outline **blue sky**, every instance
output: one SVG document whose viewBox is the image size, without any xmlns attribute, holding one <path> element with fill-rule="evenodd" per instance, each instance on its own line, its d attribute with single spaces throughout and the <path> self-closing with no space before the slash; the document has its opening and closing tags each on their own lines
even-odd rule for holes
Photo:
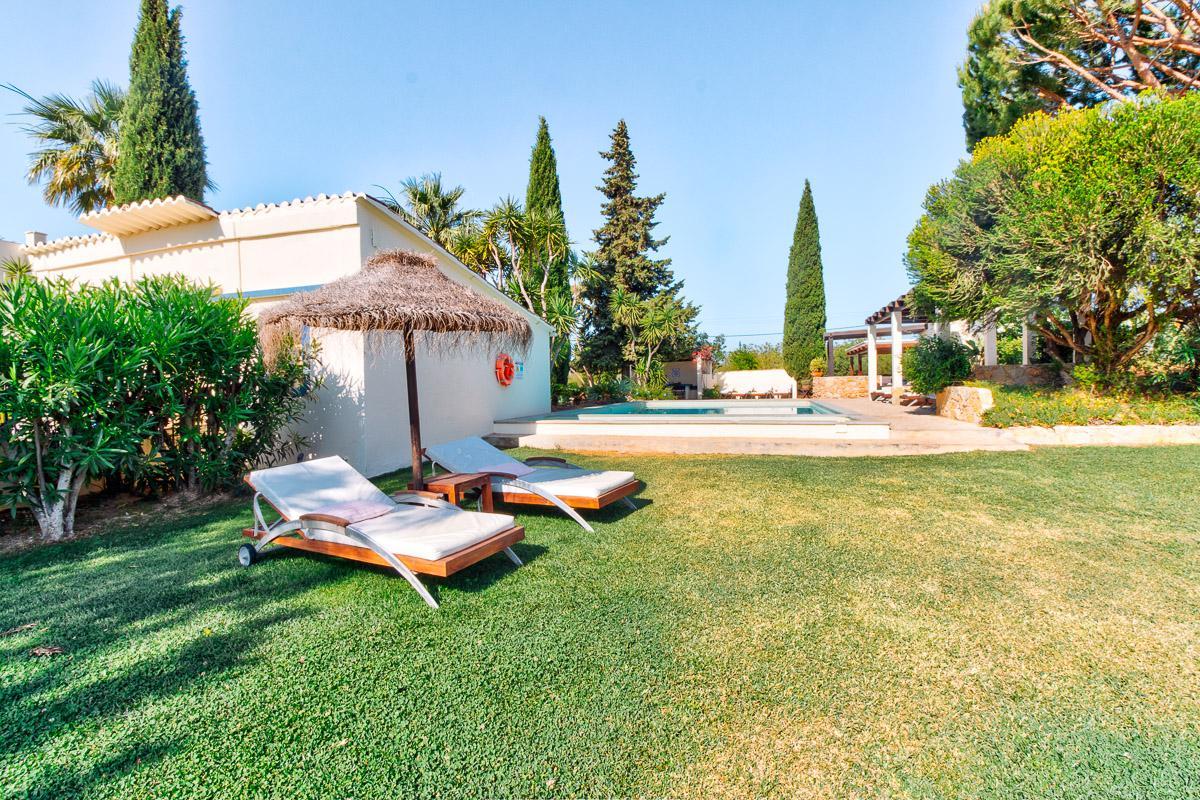
<svg viewBox="0 0 1200 800">
<path fill-rule="evenodd" d="M 212 176 L 221 187 L 207 198 L 218 209 L 397 184 L 405 177 L 435 170 L 467 188 L 466 202 L 483 208 L 506 194 L 523 198 L 538 115 L 546 115 L 557 152 L 568 228 L 577 248 L 590 249 L 602 199 L 596 189 L 605 163 L 599 156 L 617 119 L 627 119 L 644 193 L 667 192 L 658 227 L 688 297 L 701 305 L 704 329 L 756 342 L 779 340 L 787 253 L 804 179 L 811 179 L 820 218 L 830 327 L 853 325 L 904 289 L 903 246 L 928 185 L 947 175 L 964 154 L 955 66 L 963 59 L 966 27 L 978 4 L 969 0 L 744 3 L 658 2 L 385 3 L 355 0 L 326 3 L 195 0 L 183 3 L 191 79 L 199 99 Z M 11 3 L 5 10 L 6 43 L 0 54 L 0 79 L 37 95 L 60 91 L 81 96 L 96 76 L 126 83 L 128 49 L 136 17 L 136 1 Z M 28 143 L 16 127 L 19 98 L 0 92 L 0 237 L 19 241 L 27 228 L 58 236 L 85 231 L 65 209 L 49 209 L 23 179 Z"/>
</svg>

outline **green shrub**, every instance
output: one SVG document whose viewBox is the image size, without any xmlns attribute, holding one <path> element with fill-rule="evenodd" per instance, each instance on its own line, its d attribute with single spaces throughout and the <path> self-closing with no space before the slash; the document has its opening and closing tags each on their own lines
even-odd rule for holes
<svg viewBox="0 0 1200 800">
<path fill-rule="evenodd" d="M 143 369 L 149 354 L 132 321 L 130 290 L 115 282 L 75 287 L 65 280 L 39 282 L 29 277 L 20 277 L 0 285 L 0 505 L 29 505 L 44 539 L 55 540 L 72 535 L 77 497 L 91 479 L 113 468 L 115 461 L 134 452 L 152 430 L 152 421 L 127 399 L 130 387 L 152 380 Z"/>
<path fill-rule="evenodd" d="M 826 359 L 821 357 L 817 357 L 810 360 L 808 367 L 810 376 L 822 376 L 825 374 L 826 366 Z"/>
<path fill-rule="evenodd" d="M 304 404 L 306 365 L 301 349 L 292 343 L 268 366 L 244 301 L 214 298 L 211 287 L 194 285 L 179 277 L 151 277 L 128 286 L 113 280 L 96 286 L 21 277 L 0 286 L 0 505 L 29 505 L 45 539 L 60 539 L 73 533 L 75 503 L 82 489 L 91 479 L 116 475 L 143 489 L 216 488 L 234 484 L 247 469 L 262 461 L 281 457 L 298 443 L 284 431 L 299 418 Z"/>
<path fill-rule="evenodd" d="M 966 380 L 970 375 L 972 367 L 971 357 L 973 351 L 956 336 L 935 336 L 921 337 L 916 346 L 904 353 L 902 366 L 904 375 L 915 390 L 923 394 L 937 393 L 948 386 Z"/>
<path fill-rule="evenodd" d="M 650 370 L 647 374 L 645 380 L 630 387 L 628 394 L 629 399 L 636 400 L 655 400 L 674 399 L 675 394 L 668 384 L 661 363 Z"/>
<path fill-rule="evenodd" d="M 1010 365 L 1018 365 L 1022 363 L 1023 353 L 1023 345 L 1020 335 L 1005 335 L 997 337 L 997 360 L 999 364 Z"/>
<path fill-rule="evenodd" d="M 132 390 L 130 400 L 155 422 L 149 448 L 124 461 L 124 472 L 137 488 L 158 491 L 178 488 L 215 490 L 236 484 L 250 467 L 266 461 L 277 461 L 293 453 L 303 443 L 287 431 L 300 417 L 308 397 L 306 354 L 292 341 L 282 343 L 269 366 L 260 345 L 255 322 L 246 315 L 246 300 L 214 297 L 211 286 L 195 284 L 178 275 L 145 278 L 134 285 L 132 318 L 139 338 L 151 353 L 144 368 L 147 380 Z"/>
<path fill-rule="evenodd" d="M 730 352 L 722 369 L 734 371 L 758 369 L 758 359 L 755 352 L 746 346 L 742 346 L 731 352 Z"/>
<path fill-rule="evenodd" d="M 584 399 L 590 402 L 605 402 L 622 401 L 628 398 L 632 388 L 630 380 L 611 375 L 601 375 L 593 378 L 592 382 L 584 391 Z"/>
<path fill-rule="evenodd" d="M 1194 321 L 1186 325 L 1175 323 L 1168 324 L 1156 335 L 1150 347 L 1135 361 L 1134 368 L 1143 386 L 1150 391 L 1169 392 L 1200 392 L 1200 322 Z"/>
</svg>

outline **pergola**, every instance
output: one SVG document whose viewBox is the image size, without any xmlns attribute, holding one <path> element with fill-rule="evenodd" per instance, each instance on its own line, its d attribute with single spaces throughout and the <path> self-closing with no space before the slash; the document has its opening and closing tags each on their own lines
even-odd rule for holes
<svg viewBox="0 0 1200 800">
<path fill-rule="evenodd" d="M 867 363 L 868 393 L 878 391 L 881 384 L 878 368 L 878 355 L 890 353 L 899 341 L 901 349 L 916 342 L 905 343 L 904 336 L 914 334 L 919 335 L 930 329 L 931 321 L 912 305 L 910 293 L 905 293 L 869 316 L 865 321 L 865 327 L 826 332 L 827 374 L 833 374 L 834 364 L 834 342 L 840 340 L 865 340 L 861 351 L 854 355 L 865 354 Z M 892 393 L 897 396 L 903 386 L 901 358 L 891 358 Z M 881 344 L 879 340 L 880 328 L 884 323 L 890 326 L 885 330 L 890 336 L 888 342 Z"/>
<path fill-rule="evenodd" d="M 994 316 L 973 328 L 963 321 L 945 323 L 933 321 L 913 305 L 911 292 L 907 292 L 867 317 L 865 327 L 828 331 L 825 335 L 827 358 L 827 375 L 834 373 L 834 343 L 839 340 L 866 340 L 848 350 L 847 355 L 859 361 L 857 374 L 862 374 L 862 358 L 866 358 L 868 393 L 878 392 L 881 388 L 878 366 L 878 356 L 892 354 L 898 341 L 901 350 L 915 346 L 915 339 L 904 340 L 906 335 L 921 335 L 928 331 L 939 333 L 945 327 L 966 337 L 975 338 L 981 345 L 984 366 L 997 365 L 997 326 Z M 1022 364 L 1030 365 L 1034 350 L 1033 328 L 1027 321 L 1022 324 Z M 894 398 L 901 393 L 903 384 L 902 358 L 891 358 L 891 387 Z M 888 341 L 880 342 L 880 333 L 888 335 Z"/>
<path fill-rule="evenodd" d="M 906 324 L 921 326 L 921 333 L 929 327 L 929 319 L 912 305 L 911 293 L 906 292 L 866 318 L 867 340 L 868 392 L 877 391 L 880 387 L 878 368 L 879 345 L 878 338 L 878 326 L 885 323 L 890 323 L 890 342 L 893 347 L 899 342 L 902 351 Z M 892 357 L 891 362 L 891 387 L 894 400 L 898 401 L 903 385 L 902 358 Z"/>
</svg>

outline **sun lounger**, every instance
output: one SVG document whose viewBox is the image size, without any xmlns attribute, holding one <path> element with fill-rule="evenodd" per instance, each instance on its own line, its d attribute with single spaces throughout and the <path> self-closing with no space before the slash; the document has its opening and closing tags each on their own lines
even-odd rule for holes
<svg viewBox="0 0 1200 800">
<path fill-rule="evenodd" d="M 594 530 L 574 509 L 600 509 L 619 500 L 634 509 L 628 496 L 640 489 L 642 484 L 632 472 L 587 470 L 558 458 L 548 457 L 529 458 L 524 462 L 512 458 L 477 436 L 425 448 L 425 453 L 432 462 L 452 472 L 490 474 L 492 481 L 493 495 L 506 503 L 556 506 L 588 531 Z"/>
<path fill-rule="evenodd" d="M 914 393 L 906 393 L 901 396 L 900 405 L 908 406 L 921 407 L 925 406 L 936 405 L 936 397 L 929 395 Z"/>
<path fill-rule="evenodd" d="M 256 491 L 253 501 L 255 527 L 243 532 L 258 541 L 241 546 L 238 560 L 245 566 L 251 566 L 265 547 L 272 544 L 391 567 L 408 581 L 429 606 L 439 607 L 415 573 L 445 577 L 501 551 L 517 566 L 522 563 L 510 546 L 524 538 L 524 529 L 509 515 L 469 512 L 428 493 L 404 492 L 389 497 L 338 456 L 250 472 L 245 481 Z M 266 502 L 281 518 L 268 525 L 261 503 Z"/>
</svg>

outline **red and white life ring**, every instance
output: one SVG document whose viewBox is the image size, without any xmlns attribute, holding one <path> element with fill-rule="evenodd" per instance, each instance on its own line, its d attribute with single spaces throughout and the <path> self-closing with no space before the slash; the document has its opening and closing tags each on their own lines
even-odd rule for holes
<svg viewBox="0 0 1200 800">
<path fill-rule="evenodd" d="M 515 362 L 507 353 L 501 353 L 497 358 L 495 364 L 495 375 L 497 380 L 500 385 L 506 387 L 512 384 L 515 374 Z"/>
</svg>

